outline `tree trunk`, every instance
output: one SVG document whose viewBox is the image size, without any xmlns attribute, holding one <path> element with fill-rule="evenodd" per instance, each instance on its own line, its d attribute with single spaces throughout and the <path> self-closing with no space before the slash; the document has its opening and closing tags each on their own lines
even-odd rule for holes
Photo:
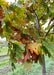
<svg viewBox="0 0 54 75">
<path fill-rule="evenodd" d="M 45 57 L 46 56 L 42 55 L 43 64 L 42 71 L 42 75 L 46 75 L 46 71 L 45 62 Z"/>
<path fill-rule="evenodd" d="M 35 13 L 36 25 L 37 28 L 40 32 L 40 27 L 39 20 L 37 14 L 37 10 L 35 8 Z M 42 75 L 46 75 L 46 71 L 45 64 L 45 58 L 43 54 L 42 57 L 43 62 L 42 71 Z"/>
</svg>

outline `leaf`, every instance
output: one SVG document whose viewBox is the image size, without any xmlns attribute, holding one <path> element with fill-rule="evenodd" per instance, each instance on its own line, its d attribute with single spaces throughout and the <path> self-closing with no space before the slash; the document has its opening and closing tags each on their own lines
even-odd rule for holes
<svg viewBox="0 0 54 75">
<path fill-rule="evenodd" d="M 24 59 L 26 62 L 29 58 L 30 60 L 30 55 L 31 55 L 29 51 L 24 57 Z"/>
<path fill-rule="evenodd" d="M 18 51 L 20 50 L 16 51 L 16 58 L 22 58 L 20 51 Z"/>
<path fill-rule="evenodd" d="M 39 50 L 40 45 L 41 46 L 43 45 L 40 43 L 33 42 L 35 43 L 28 44 L 28 45 L 27 49 L 30 50 L 30 51 L 33 55 L 33 52 L 38 55 L 42 52 Z"/>
<path fill-rule="evenodd" d="M 4 6 L 5 7 L 8 2 L 4 1 L 5 0 L 0 0 L 0 5 Z"/>
<path fill-rule="evenodd" d="M 36 29 L 36 36 L 37 38 L 40 37 L 39 33 Z"/>
<path fill-rule="evenodd" d="M 9 7 L 8 1 L 7 3 L 6 1 L 5 6 Z"/>
<path fill-rule="evenodd" d="M 19 44 L 19 48 L 23 51 L 25 50 L 25 44 L 21 44 L 20 46 Z"/>
<path fill-rule="evenodd" d="M 16 58 L 20 58 L 23 59 L 23 53 L 25 50 L 25 45 L 24 44 L 20 45 L 13 44 L 13 52 L 16 53 L 16 55 L 15 53 Z"/>
<path fill-rule="evenodd" d="M 13 4 L 10 4 L 9 8 L 11 11 L 15 11 L 16 7 L 15 3 L 11 3 Z"/>
<path fill-rule="evenodd" d="M 4 19 L 4 20 L 6 23 L 9 19 L 9 14 L 7 14 Z"/>
<path fill-rule="evenodd" d="M 39 59 L 38 57 L 40 65 L 43 65 L 43 63 L 41 55 L 39 55 Z"/>
<path fill-rule="evenodd" d="M 16 40 L 11 40 L 9 41 L 17 45 L 23 44 L 22 43 Z"/>
<path fill-rule="evenodd" d="M 12 62 L 11 64 L 13 72 L 15 68 L 16 70 L 15 64 Z"/>
<path fill-rule="evenodd" d="M 11 60 L 13 63 L 17 63 L 17 62 L 16 58 L 12 58 Z"/>
<path fill-rule="evenodd" d="M 41 47 L 42 53 L 43 53 L 47 55 L 48 53 L 48 57 L 51 57 L 52 55 L 48 49 L 44 46 Z"/>
<path fill-rule="evenodd" d="M 34 59 L 35 63 L 37 63 L 39 56 L 40 55 L 36 55 L 34 52 L 32 55 L 32 62 Z"/>
<path fill-rule="evenodd" d="M 20 5 L 21 4 L 24 3 L 24 0 L 19 0 Z"/>
<path fill-rule="evenodd" d="M 24 63 L 24 60 L 20 58 L 18 58 L 18 63 L 21 63 L 19 62 Z"/>
<path fill-rule="evenodd" d="M 47 8 L 47 13 L 51 16 L 52 15 L 52 11 L 51 10 L 48 6 L 47 3 L 46 4 L 44 0 L 42 0 L 43 4 L 44 7 Z"/>
<path fill-rule="evenodd" d="M 7 38 L 8 40 L 11 35 L 10 33 L 3 31 L 3 35 L 7 37 Z M 9 36 L 7 36 L 7 35 L 8 35 Z"/>
<path fill-rule="evenodd" d="M 45 42 L 47 41 L 42 41 L 43 47 L 44 45 L 47 49 L 52 50 L 54 50 L 54 45 L 51 43 Z"/>
<path fill-rule="evenodd" d="M 8 26 L 8 22 L 6 27 L 6 25 L 3 27 L 4 31 L 5 31 L 11 35 L 10 33 L 13 33 L 13 30 Z"/>
<path fill-rule="evenodd" d="M 36 40 L 37 43 L 41 43 L 41 40 L 39 39 Z"/>
</svg>

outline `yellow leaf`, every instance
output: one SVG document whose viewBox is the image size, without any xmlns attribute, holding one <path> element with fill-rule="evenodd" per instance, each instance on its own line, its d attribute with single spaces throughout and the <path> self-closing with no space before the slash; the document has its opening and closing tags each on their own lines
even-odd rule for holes
<svg viewBox="0 0 54 75">
<path fill-rule="evenodd" d="M 42 52 L 39 50 L 40 45 L 41 46 L 43 45 L 41 43 L 37 43 L 36 42 L 32 43 L 28 44 L 28 45 L 27 49 L 30 50 L 31 54 L 33 54 L 33 52 L 37 55 L 38 55 Z"/>
<path fill-rule="evenodd" d="M 8 1 L 7 3 L 6 1 L 5 6 L 9 7 Z"/>
</svg>

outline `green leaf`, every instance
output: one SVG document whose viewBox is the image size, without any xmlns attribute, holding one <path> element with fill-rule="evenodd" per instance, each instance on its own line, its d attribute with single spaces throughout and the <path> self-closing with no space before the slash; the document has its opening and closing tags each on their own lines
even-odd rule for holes
<svg viewBox="0 0 54 75">
<path fill-rule="evenodd" d="M 43 65 L 43 63 L 41 55 L 39 55 L 39 61 L 40 65 Z"/>
<path fill-rule="evenodd" d="M 3 29 L 4 29 L 4 32 L 5 30 L 8 34 L 13 33 L 13 30 L 8 26 L 8 22 L 6 27 L 6 24 Z"/>
<path fill-rule="evenodd" d="M 51 57 L 52 55 L 48 49 L 44 46 L 42 46 L 42 48 L 43 52 L 47 55 L 48 53 L 48 57 Z"/>
<path fill-rule="evenodd" d="M 43 47 L 44 45 L 47 49 L 52 50 L 54 50 L 54 45 L 51 43 L 45 42 L 47 41 L 42 41 Z"/>
<path fill-rule="evenodd" d="M 13 63 L 17 63 L 17 62 L 16 58 L 12 58 L 11 60 Z"/>
<path fill-rule="evenodd" d="M 16 57 L 18 58 L 22 58 L 22 54 L 21 54 L 24 50 L 25 52 L 25 45 L 24 44 L 16 46 L 15 50 L 16 52 Z"/>
<path fill-rule="evenodd" d="M 22 43 L 16 40 L 10 40 L 10 42 L 15 43 L 13 44 L 19 45 Z"/>
<path fill-rule="evenodd" d="M 40 36 L 38 30 L 36 30 L 36 37 L 39 38 Z"/>
<path fill-rule="evenodd" d="M 18 3 L 20 3 L 20 4 L 24 3 L 24 0 L 19 0 Z"/>
<path fill-rule="evenodd" d="M 47 3 L 43 0 L 42 0 L 43 4 L 44 7 L 47 8 L 47 12 L 51 17 L 52 13 L 52 12 L 50 8 L 49 8 Z"/>
<path fill-rule="evenodd" d="M 11 64 L 13 72 L 15 68 L 16 70 L 15 64 L 12 62 Z"/>
<path fill-rule="evenodd" d="M 39 39 L 36 40 L 37 43 L 41 43 L 41 40 Z"/>
<path fill-rule="evenodd" d="M 25 50 L 25 45 L 23 44 L 18 46 L 20 47 L 19 48 L 23 51 Z"/>
<path fill-rule="evenodd" d="M 16 58 L 21 58 L 22 57 L 20 51 L 16 51 Z"/>
<path fill-rule="evenodd" d="M 7 14 L 4 19 L 4 20 L 6 23 L 9 19 L 9 14 Z"/>
<path fill-rule="evenodd" d="M 27 31 L 23 30 L 23 34 L 29 34 Z"/>
<path fill-rule="evenodd" d="M 10 4 L 10 5 L 8 9 L 12 11 L 15 11 L 16 7 L 16 5 L 17 4 L 14 3 Z"/>
<path fill-rule="evenodd" d="M 6 36 L 6 37 L 8 40 L 11 35 L 10 33 L 3 31 L 3 35 Z"/>
</svg>

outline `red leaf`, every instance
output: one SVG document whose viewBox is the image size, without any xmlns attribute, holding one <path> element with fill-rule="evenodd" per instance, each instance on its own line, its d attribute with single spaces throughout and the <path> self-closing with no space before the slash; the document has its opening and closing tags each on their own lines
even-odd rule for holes
<svg viewBox="0 0 54 75">
<path fill-rule="evenodd" d="M 3 32 L 3 28 L 0 28 L 0 32 L 2 33 Z"/>
<path fill-rule="evenodd" d="M 36 55 L 34 52 L 32 55 L 32 60 L 35 60 L 36 64 L 37 63 L 39 55 Z"/>
<path fill-rule="evenodd" d="M 30 53 L 29 51 L 28 53 L 25 57 L 24 55 L 24 59 L 26 62 L 29 58 L 30 59 L 31 54 Z"/>
<path fill-rule="evenodd" d="M 23 64 L 24 62 L 24 60 L 20 58 L 18 59 L 18 63 L 22 62 Z"/>
<path fill-rule="evenodd" d="M 14 40 L 14 37 L 10 37 L 10 39 Z"/>
</svg>

